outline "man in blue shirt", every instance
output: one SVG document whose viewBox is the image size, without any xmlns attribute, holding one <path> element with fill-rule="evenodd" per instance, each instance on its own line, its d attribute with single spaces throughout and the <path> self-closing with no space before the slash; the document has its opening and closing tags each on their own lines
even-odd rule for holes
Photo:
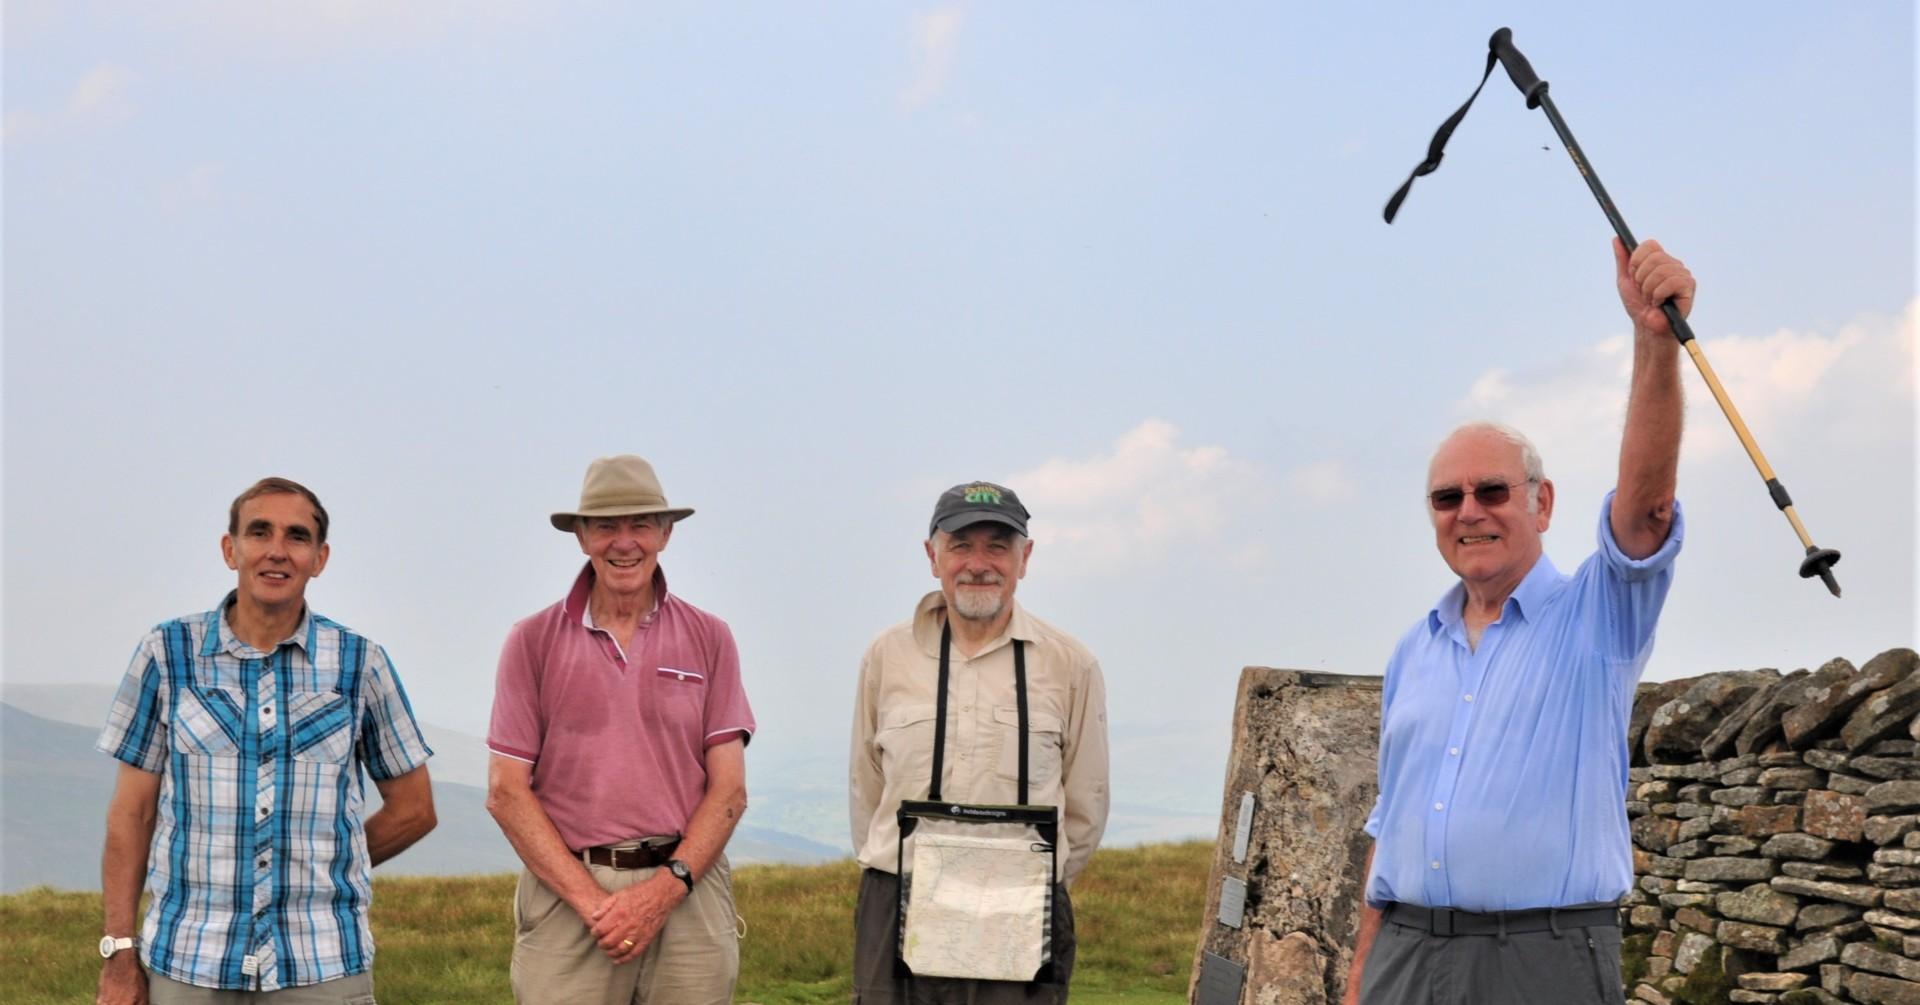
<svg viewBox="0 0 1920 1005">
<path fill-rule="evenodd" d="M 1628 763 L 1626 725 L 1684 533 L 1675 487 L 1682 414 L 1678 344 L 1659 306 L 1671 296 L 1684 317 L 1696 288 L 1690 272 L 1652 240 L 1628 254 L 1615 241 L 1617 287 L 1634 329 L 1634 358 L 1616 488 L 1602 501 L 1597 550 L 1570 575 L 1557 571 L 1540 542 L 1553 514 L 1556 493 L 1533 446 L 1516 430 L 1489 423 L 1463 425 L 1440 444 L 1429 466 L 1427 506 L 1441 556 L 1459 580 L 1399 642 L 1387 667 L 1382 702 L 1378 799 L 1365 827 L 1375 840 L 1346 1001 L 1362 1005 L 1622 1002 L 1617 903 L 1634 880 L 1624 800 Z"/>
<path fill-rule="evenodd" d="M 409 847 L 435 825 L 425 743 L 384 648 L 307 608 L 304 589 L 326 566 L 328 515 L 313 492 L 290 480 L 267 477 L 243 492 L 231 505 L 221 553 L 238 582 L 216 609 L 159 624 L 138 645 L 96 747 L 121 762 L 109 810 L 103 866 L 103 967 L 96 1001 L 105 1005 L 196 1005 L 268 1001 L 299 1005 L 372 1005 L 369 868 Z M 362 771 L 371 776 L 384 804 L 369 816 L 363 811 Z M 153 895 L 138 929 L 135 922 L 142 885 Z"/>
</svg>

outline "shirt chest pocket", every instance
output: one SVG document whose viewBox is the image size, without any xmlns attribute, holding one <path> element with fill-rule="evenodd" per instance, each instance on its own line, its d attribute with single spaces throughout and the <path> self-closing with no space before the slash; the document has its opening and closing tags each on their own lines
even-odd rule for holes
<svg viewBox="0 0 1920 1005">
<path fill-rule="evenodd" d="M 886 709 L 880 715 L 873 742 L 879 751 L 883 774 L 891 779 L 914 774 L 930 782 L 931 758 L 936 710 L 933 704 L 915 704 Z"/>
<path fill-rule="evenodd" d="M 340 763 L 347 760 L 353 743 L 352 711 L 345 695 L 336 690 L 291 692 L 285 719 L 288 725 L 293 756 L 298 761 L 325 763 Z"/>
<path fill-rule="evenodd" d="M 1059 717 L 1030 709 L 1028 738 L 1029 782 L 1036 786 L 1052 782 L 1061 772 L 1064 725 Z M 1018 710 L 1016 706 L 995 706 L 994 721 L 1001 735 L 997 771 L 1002 778 L 1018 783 L 1020 738 Z M 1037 798 L 1037 793 L 1030 793 L 1029 798 Z"/>
<path fill-rule="evenodd" d="M 171 745 L 176 752 L 196 756 L 235 756 L 244 727 L 244 705 L 239 693 L 224 688 L 189 685 L 175 690 L 172 696 L 174 706 L 171 727 Z"/>
</svg>

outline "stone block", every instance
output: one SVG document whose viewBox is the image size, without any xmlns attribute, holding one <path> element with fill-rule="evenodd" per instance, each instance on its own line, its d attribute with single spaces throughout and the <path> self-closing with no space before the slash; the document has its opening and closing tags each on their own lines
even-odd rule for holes
<svg viewBox="0 0 1920 1005">
<path fill-rule="evenodd" d="M 1715 931 L 1716 939 L 1723 945 L 1776 955 L 1785 951 L 1785 933 L 1781 928 L 1744 922 L 1722 921 Z"/>
<path fill-rule="evenodd" d="M 1680 909 L 1674 913 L 1674 925 L 1681 929 L 1688 929 L 1712 936 L 1719 921 L 1697 907 L 1688 906 Z"/>
<path fill-rule="evenodd" d="M 1863 909 L 1853 905 L 1834 903 L 1815 902 L 1803 906 L 1793 925 L 1797 931 L 1806 931 L 1831 927 L 1850 922 L 1862 917 Z M 1837 956 L 1838 949 L 1836 944 L 1835 955 Z"/>
<path fill-rule="evenodd" d="M 1635 988 L 1633 994 L 1633 1001 L 1645 1002 L 1649 1005 L 1676 1005 L 1672 999 L 1650 984 L 1642 983 Z"/>
<path fill-rule="evenodd" d="M 1674 880 L 1650 875 L 1640 875 L 1636 881 L 1637 889 L 1653 895 L 1674 891 Z"/>
<path fill-rule="evenodd" d="M 1662 906 L 1667 909 L 1673 911 L 1704 906 L 1711 906 L 1713 897 L 1717 894 L 1704 892 L 1678 892 L 1660 895 L 1659 900 Z"/>
<path fill-rule="evenodd" d="M 1643 930 L 1650 930 L 1659 929 L 1664 926 L 1665 916 L 1660 908 L 1652 906 L 1634 907 L 1629 913 L 1628 927 Z"/>
<path fill-rule="evenodd" d="M 1647 765 L 1644 736 L 1654 711 L 1668 702 L 1681 696 L 1691 685 L 1691 680 L 1682 679 L 1656 683 L 1643 684 L 1637 690 L 1629 721 L 1627 741 L 1631 762 L 1636 765 Z"/>
<path fill-rule="evenodd" d="M 1920 864 L 1920 851 L 1903 847 L 1884 847 L 1875 851 L 1873 855 L 1873 862 L 1889 865 L 1908 866 Z"/>
<path fill-rule="evenodd" d="M 1702 782 L 1696 782 L 1683 785 L 1675 791 L 1674 801 L 1694 803 L 1703 803 L 1707 801 L 1707 794 L 1717 788 L 1713 784 Z"/>
<path fill-rule="evenodd" d="M 1789 748 L 1781 741 L 1770 745 L 1758 755 L 1758 763 L 1763 767 L 1786 767 L 1799 766 L 1805 762 L 1799 751 Z"/>
<path fill-rule="evenodd" d="M 1676 882 L 1676 890 L 1683 894 L 1699 894 L 1716 895 L 1723 892 L 1727 892 L 1733 888 L 1729 883 L 1724 882 L 1692 880 L 1684 878 Z"/>
<path fill-rule="evenodd" d="M 1653 778 L 1660 779 L 1698 781 L 1713 777 L 1712 764 L 1694 761 L 1678 763 L 1660 763 L 1652 765 L 1651 774 Z"/>
<path fill-rule="evenodd" d="M 1802 829 L 1803 807 L 1762 805 L 1740 807 L 1736 816 L 1738 833 L 1751 837 L 1763 837 Z M 1864 802 L 1860 811 L 1864 817 Z"/>
<path fill-rule="evenodd" d="M 1833 851 L 1834 841 L 1801 833 L 1784 833 L 1771 836 L 1762 847 L 1761 853 L 1765 858 L 1822 861 Z"/>
<path fill-rule="evenodd" d="M 1715 808 L 1702 804 L 1682 803 L 1676 804 L 1674 815 L 1680 819 L 1684 820 L 1710 817 Z"/>
<path fill-rule="evenodd" d="M 1694 679 L 1683 693 L 1653 710 L 1646 727 L 1644 745 L 1647 760 L 1657 765 L 1697 762 L 1711 768 L 1711 761 L 1700 761 L 1703 743 L 1726 716 L 1740 708 L 1756 693 L 1780 680 L 1778 671 L 1763 671 L 1733 671 L 1708 674 Z"/>
<path fill-rule="evenodd" d="M 1815 748 L 1803 751 L 1803 761 L 1808 765 L 1829 771 L 1846 770 L 1852 756 L 1843 751 L 1833 751 Z"/>
<path fill-rule="evenodd" d="M 1671 780 L 1657 779 L 1638 784 L 1633 790 L 1633 799 L 1649 802 L 1669 802 L 1674 800 L 1676 788 Z"/>
<path fill-rule="evenodd" d="M 1651 955 L 1658 957 L 1665 957 L 1671 959 L 1675 951 L 1678 937 L 1669 931 L 1664 931 L 1655 935 L 1651 945 Z"/>
<path fill-rule="evenodd" d="M 1690 974 L 1708 952 L 1716 947 L 1712 937 L 1696 932 L 1688 932 L 1680 936 L 1679 943 L 1673 957 L 1675 971 L 1681 974 Z"/>
<path fill-rule="evenodd" d="M 1780 996 L 1776 993 L 1750 991 L 1736 988 L 1731 990 L 1726 994 L 1729 1005 L 1777 1005 Z"/>
<path fill-rule="evenodd" d="M 1746 754 L 1781 733 L 1779 719 L 1785 707 L 1774 700 L 1778 694 L 1807 676 L 1806 671 L 1798 671 L 1786 677 L 1776 677 L 1759 688 L 1744 701 L 1727 712 L 1701 742 L 1700 751 L 1704 758 L 1717 758 L 1730 751 Z"/>
<path fill-rule="evenodd" d="M 1871 926 L 1877 926 L 1905 931 L 1920 931 L 1920 919 L 1900 912 L 1885 910 L 1866 911 L 1862 919 Z"/>
<path fill-rule="evenodd" d="M 1890 909 L 1913 914 L 1920 914 L 1920 889 L 1906 889 L 1902 890 L 1890 890 L 1885 892 L 1885 906 Z"/>
<path fill-rule="evenodd" d="M 1715 898 L 1715 908 L 1722 917 L 1732 920 L 1755 922 L 1766 925 L 1783 926 L 1793 923 L 1801 908 L 1799 898 L 1773 890 L 1768 884 L 1760 883 L 1736 892 L 1720 894 Z"/>
<path fill-rule="evenodd" d="M 1920 1005 L 1920 983 L 1856 971 L 1847 978 L 1845 987 L 1848 994 L 1857 1001 L 1871 1005 Z"/>
<path fill-rule="evenodd" d="M 1736 981 L 1740 988 L 1755 991 L 1785 992 L 1802 987 L 1809 983 L 1810 975 L 1802 973 L 1759 972 L 1740 975 Z"/>
<path fill-rule="evenodd" d="M 1634 844 L 1651 852 L 1662 853 L 1677 841 L 1681 825 L 1680 820 L 1663 817 L 1643 816 L 1630 822 L 1630 832 Z"/>
<path fill-rule="evenodd" d="M 1913 780 L 1920 779 L 1920 760 L 1912 757 L 1862 756 L 1853 759 L 1851 766 L 1854 772 L 1883 780 Z"/>
<path fill-rule="evenodd" d="M 1712 854 L 1719 855 L 1746 856 L 1757 851 L 1763 846 L 1758 842 L 1748 837 L 1724 835 L 1713 835 L 1705 840 L 1713 849 Z"/>
<path fill-rule="evenodd" d="M 1884 891 L 1875 886 L 1802 879 L 1793 877 L 1779 876 L 1769 881 L 1773 889 L 1786 893 L 1812 898 L 1838 901 L 1865 907 L 1878 907 Z"/>
<path fill-rule="evenodd" d="M 1837 963 L 1820 965 L 1819 972 L 1822 989 L 1838 995 L 1844 991 L 1845 981 L 1852 973 L 1853 969 Z"/>
<path fill-rule="evenodd" d="M 1878 741 L 1867 748 L 1866 753 L 1871 756 L 1920 757 L 1920 742 L 1908 739 L 1895 738 Z"/>
<path fill-rule="evenodd" d="M 1903 846 L 1910 849 L 1920 849 L 1920 832 L 1910 832 L 1903 836 L 1902 843 Z"/>
<path fill-rule="evenodd" d="M 1868 803 L 1865 797 L 1817 789 L 1809 791 L 1799 812 L 1801 819 L 1799 829 L 1813 836 L 1842 841 L 1860 841 L 1863 835 L 1868 815 Z"/>
<path fill-rule="evenodd" d="M 1681 820 L 1677 836 L 1680 841 L 1700 839 L 1712 833 L 1711 820 L 1700 817 Z"/>
<path fill-rule="evenodd" d="M 1903 680 L 1872 694 L 1856 708 L 1841 729 L 1840 736 L 1850 751 L 1859 751 L 1880 740 L 1896 735 L 1905 736 L 1911 721 L 1920 711 L 1920 673 L 1910 673 Z"/>
<path fill-rule="evenodd" d="M 1760 786 L 1767 789 L 1782 790 L 1803 790 L 1817 788 L 1823 784 L 1825 773 L 1816 768 L 1806 767 L 1764 768 L 1758 780 Z"/>
<path fill-rule="evenodd" d="M 1877 780 L 1843 773 L 1830 773 L 1827 786 L 1831 790 L 1847 794 L 1862 795 L 1875 784 Z"/>
<path fill-rule="evenodd" d="M 1704 842 L 1696 840 L 1687 842 L 1680 842 L 1669 845 L 1664 851 L 1667 856 L 1679 859 L 1693 859 L 1712 854 L 1712 848 Z"/>
<path fill-rule="evenodd" d="M 1866 871 L 1860 866 L 1849 864 L 1805 862 L 1801 861 L 1783 860 L 1780 864 L 1781 872 L 1785 875 L 1803 879 L 1826 880 L 1848 880 L 1863 879 Z"/>
<path fill-rule="evenodd" d="M 1820 988 L 1804 988 L 1782 994 L 1777 1000 L 1777 1005 L 1847 1005 L 1846 1001 Z"/>
<path fill-rule="evenodd" d="M 1758 786 L 1738 786 L 1716 790 L 1708 795 L 1709 800 L 1716 805 L 1731 807 L 1748 807 L 1764 802 L 1768 794 L 1766 790 Z"/>
<path fill-rule="evenodd" d="M 1773 862 L 1763 859 L 1754 859 L 1734 857 L 1707 857 L 1686 862 L 1685 879 L 1704 882 L 1743 882 L 1768 879 L 1774 876 L 1776 870 Z"/>
<path fill-rule="evenodd" d="M 1871 787 L 1865 795 L 1868 812 L 1875 815 L 1893 815 L 1906 813 L 1920 808 L 1920 780 L 1896 780 L 1881 782 Z M 1915 681 L 1920 684 L 1920 677 Z"/>
<path fill-rule="evenodd" d="M 1647 854 L 1645 860 L 1646 866 L 1638 871 L 1658 877 L 1677 878 L 1684 876 L 1686 863 L 1681 860 L 1658 855 Z"/>
<path fill-rule="evenodd" d="M 1834 961 L 1839 958 L 1842 946 L 1839 940 L 1830 936 L 1820 936 L 1807 939 L 1778 958 L 1777 966 L 1784 970 L 1809 970 L 1821 964 Z"/>
<path fill-rule="evenodd" d="M 1898 977 L 1907 981 L 1920 981 L 1920 961 L 1910 960 L 1903 956 L 1887 952 L 1866 942 L 1854 942 L 1843 947 L 1841 958 L 1842 963 L 1859 971 L 1866 971 Z"/>
<path fill-rule="evenodd" d="M 1870 881 L 1883 886 L 1907 886 L 1920 885 L 1920 868 L 1908 866 L 1893 866 L 1876 863 L 1870 863 L 1867 867 L 1867 877 Z"/>
<path fill-rule="evenodd" d="M 1920 815 L 1895 815 L 1891 816 L 1877 815 L 1866 819 L 1862 829 L 1864 837 L 1876 845 L 1886 845 L 1902 839 L 1920 827 Z M 1861 807 L 1863 814 L 1865 810 L 1865 799 L 1861 799 Z"/>
<path fill-rule="evenodd" d="M 1836 731 L 1856 707 L 1870 694 L 1894 683 L 1895 677 L 1883 672 L 1871 677 L 1857 671 L 1845 659 L 1835 659 L 1816 670 L 1797 688 L 1798 702 L 1783 713 L 1781 723 L 1784 738 L 1789 745 L 1797 749 L 1806 748 Z"/>
</svg>

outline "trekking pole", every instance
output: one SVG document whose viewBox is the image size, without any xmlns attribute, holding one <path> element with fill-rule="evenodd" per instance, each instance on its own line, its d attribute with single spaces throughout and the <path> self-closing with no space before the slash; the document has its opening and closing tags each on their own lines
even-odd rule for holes
<svg viewBox="0 0 1920 1005">
<path fill-rule="evenodd" d="M 1445 143 L 1473 103 L 1496 62 L 1502 65 L 1529 107 L 1542 109 L 1629 255 L 1638 244 L 1548 94 L 1548 82 L 1540 80 L 1526 59 L 1513 45 L 1510 28 L 1502 27 L 1490 37 L 1486 70 L 1480 85 L 1466 103 L 1443 123 L 1430 144 L 1427 157 L 1388 202 L 1383 215 L 1390 225 L 1416 177 L 1432 173 L 1439 165 Z M 1706 358 L 1689 326 L 1670 297 L 1661 306 L 1677 340 L 1686 350 L 1762 478 L 1775 505 L 1785 514 L 1806 553 L 1798 569 L 1801 578 L 1819 577 L 1835 597 L 1842 593 L 1831 569 L 1841 558 L 1838 550 L 1817 548 L 1796 512 L 1790 496 L 1774 472 Z"/>
</svg>

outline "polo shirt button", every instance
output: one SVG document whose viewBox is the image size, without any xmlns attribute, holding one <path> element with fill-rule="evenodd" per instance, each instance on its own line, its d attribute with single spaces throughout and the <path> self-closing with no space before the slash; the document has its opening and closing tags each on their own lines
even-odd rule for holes
<svg viewBox="0 0 1920 1005">
<path fill-rule="evenodd" d="M 686 680 L 686 674 L 677 674 L 677 679 L 681 681 Z"/>
</svg>

